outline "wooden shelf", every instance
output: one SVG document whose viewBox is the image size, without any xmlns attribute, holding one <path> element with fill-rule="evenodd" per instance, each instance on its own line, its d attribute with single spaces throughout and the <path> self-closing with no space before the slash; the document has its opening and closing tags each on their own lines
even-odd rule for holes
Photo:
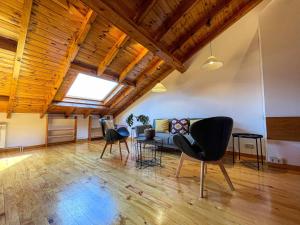
<svg viewBox="0 0 300 225">
<path fill-rule="evenodd" d="M 74 131 L 74 128 L 57 128 L 51 129 L 53 128 L 47 130 L 50 131 Z"/>
<path fill-rule="evenodd" d="M 74 135 L 73 134 L 67 135 L 69 134 L 65 134 L 61 135 L 49 135 L 48 138 L 59 138 L 70 137 L 74 137 Z"/>
<path fill-rule="evenodd" d="M 102 134 L 102 128 L 99 123 L 100 122 L 98 122 L 100 118 L 99 116 L 95 116 L 91 115 L 90 117 L 89 115 L 89 123 L 88 136 L 88 140 L 91 141 L 93 139 L 98 139 L 103 137 Z M 95 124 L 93 123 L 97 123 L 99 126 L 100 127 L 95 127 Z M 99 133 L 99 132 L 101 132 L 100 136 Z M 97 121 L 97 122 L 95 121 L 96 119 Z"/>
<path fill-rule="evenodd" d="M 66 140 L 63 140 L 59 141 L 61 139 L 72 139 L 68 141 L 72 141 L 76 142 L 77 130 L 77 118 L 76 116 L 72 118 L 57 117 L 57 116 L 48 115 L 46 121 L 46 136 L 45 141 L 46 147 L 49 144 L 64 142 Z M 70 127 L 70 123 L 73 123 L 73 127 Z M 55 141 L 54 140 L 54 139 L 58 139 L 58 141 Z M 52 140 L 49 142 L 50 138 Z"/>
</svg>

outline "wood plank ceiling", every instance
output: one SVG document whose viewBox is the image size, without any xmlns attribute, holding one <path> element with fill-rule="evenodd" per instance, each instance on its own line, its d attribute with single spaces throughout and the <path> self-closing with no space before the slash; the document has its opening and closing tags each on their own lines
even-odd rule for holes
<svg viewBox="0 0 300 225">
<path fill-rule="evenodd" d="M 155 84 L 163 79 L 174 70 L 183 72 L 187 69 L 185 63 L 189 58 L 205 45 L 263 0 L 135 0 L 128 1 L 122 0 L 114 1 L 102 0 L 2 0 L 0 10 L 0 112 L 7 112 L 7 117 L 16 112 L 27 112 L 40 113 L 42 117 L 47 113 L 64 113 L 67 117 L 73 113 L 86 115 L 93 114 L 110 114 L 117 115 L 152 88 Z M 119 84 L 104 101 L 66 98 L 66 94 L 79 72 L 118 82 Z"/>
</svg>

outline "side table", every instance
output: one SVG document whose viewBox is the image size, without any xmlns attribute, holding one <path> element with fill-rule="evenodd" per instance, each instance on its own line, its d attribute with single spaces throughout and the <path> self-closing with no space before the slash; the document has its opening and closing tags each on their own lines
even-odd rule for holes
<svg viewBox="0 0 300 225">
<path fill-rule="evenodd" d="M 233 165 L 235 162 L 235 146 L 234 144 L 235 138 L 238 138 L 238 143 L 239 159 L 240 161 L 240 138 L 253 139 L 255 139 L 256 145 L 257 165 L 258 171 L 259 169 L 259 161 L 258 144 L 258 138 L 260 142 L 260 144 L 261 162 L 263 166 L 263 158 L 262 147 L 262 143 L 261 139 L 263 138 L 263 135 L 258 134 L 246 133 L 232 133 L 233 141 Z"/>
</svg>

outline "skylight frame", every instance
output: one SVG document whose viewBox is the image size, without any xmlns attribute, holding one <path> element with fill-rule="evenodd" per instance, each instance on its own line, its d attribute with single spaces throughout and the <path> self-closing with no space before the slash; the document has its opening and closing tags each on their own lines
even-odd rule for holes
<svg viewBox="0 0 300 225">
<path fill-rule="evenodd" d="M 67 91 L 64 97 L 67 98 L 79 99 L 86 100 L 102 102 L 109 97 L 118 88 L 120 84 L 117 82 L 105 79 L 91 75 L 84 73 L 78 73 L 76 78 L 70 87 Z M 88 86 L 89 91 L 95 91 L 94 87 L 95 88 L 96 84 L 95 83 L 97 80 L 99 86 L 100 85 L 104 85 L 99 83 L 99 81 L 105 83 L 105 85 L 109 85 L 111 87 L 105 87 L 107 90 L 102 93 L 97 92 L 96 97 L 95 98 L 95 94 L 91 94 L 91 93 L 83 95 L 84 94 L 78 94 L 78 92 L 85 92 L 85 94 L 87 90 L 86 87 Z M 83 80 L 88 78 L 91 82 L 93 79 L 93 82 L 89 83 L 89 85 L 82 87 L 80 83 L 84 82 L 88 83 L 89 82 Z M 97 96 L 101 96 L 102 97 L 97 97 Z"/>
</svg>

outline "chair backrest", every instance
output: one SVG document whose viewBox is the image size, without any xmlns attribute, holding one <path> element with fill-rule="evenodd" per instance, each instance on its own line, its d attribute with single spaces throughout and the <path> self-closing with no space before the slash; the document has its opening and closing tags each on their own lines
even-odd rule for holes
<svg viewBox="0 0 300 225">
<path fill-rule="evenodd" d="M 104 137 L 105 140 L 110 142 L 114 142 L 120 140 L 121 138 L 118 132 L 114 129 L 107 129 Z"/>
<path fill-rule="evenodd" d="M 201 149 L 204 153 L 205 160 L 209 161 L 213 161 L 221 159 L 224 155 L 227 148 L 230 137 L 232 131 L 233 123 L 233 119 L 229 117 L 213 117 L 198 121 L 192 124 L 191 129 L 191 135 L 197 144 Z"/>
<path fill-rule="evenodd" d="M 104 137 L 106 135 L 106 131 L 109 129 L 113 129 L 115 128 L 114 121 L 109 119 L 109 120 L 105 118 L 101 118 L 100 117 L 99 122 L 101 126 Z"/>
</svg>

